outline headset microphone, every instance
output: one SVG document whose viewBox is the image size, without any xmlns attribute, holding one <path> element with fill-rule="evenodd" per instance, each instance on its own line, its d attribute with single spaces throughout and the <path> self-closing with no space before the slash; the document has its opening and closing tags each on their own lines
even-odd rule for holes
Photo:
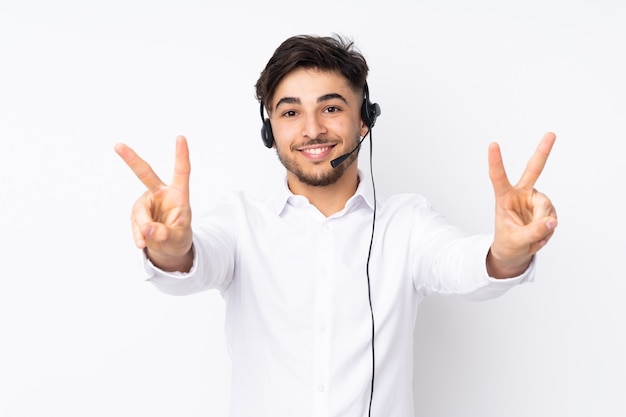
<svg viewBox="0 0 626 417">
<path fill-rule="evenodd" d="M 333 168 L 335 168 L 345 161 L 350 155 L 359 149 L 363 141 L 367 135 L 366 135 L 362 137 L 358 144 L 353 150 L 348 153 L 342 155 L 332 160 L 331 161 L 330 163 Z"/>
</svg>

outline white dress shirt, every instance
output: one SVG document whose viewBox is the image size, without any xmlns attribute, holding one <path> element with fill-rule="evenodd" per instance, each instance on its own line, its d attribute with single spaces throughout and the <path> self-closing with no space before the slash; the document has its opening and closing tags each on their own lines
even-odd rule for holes
<svg viewBox="0 0 626 417">
<path fill-rule="evenodd" d="M 177 295 L 189 294 L 212 288 L 219 290 L 226 303 L 225 333 L 232 361 L 230 417 L 367 417 L 372 374 L 371 325 L 366 268 L 371 233 L 373 209 L 370 186 L 362 180 L 357 191 L 340 212 L 328 217 L 321 214 L 305 197 L 291 194 L 285 185 L 278 196 L 268 201 L 259 201 L 244 193 L 235 193 L 194 223 L 194 265 L 190 273 L 166 273 L 144 262 L 150 281 L 164 292 Z M 428 294 L 456 294 L 479 300 L 499 296 L 515 285 L 533 279 L 534 262 L 522 276 L 501 281 L 487 276 L 485 261 L 493 236 L 467 236 L 452 226 L 421 196 L 408 194 L 377 201 L 375 232 L 369 270 L 375 329 L 375 372 L 372 417 L 413 417 L 413 333 L 418 303 Z"/>
</svg>

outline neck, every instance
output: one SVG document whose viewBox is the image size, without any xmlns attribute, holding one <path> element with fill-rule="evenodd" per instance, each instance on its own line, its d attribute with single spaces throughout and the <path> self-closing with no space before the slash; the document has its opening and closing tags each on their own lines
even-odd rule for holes
<svg viewBox="0 0 626 417">
<path fill-rule="evenodd" d="M 342 210 L 345 206 L 346 202 L 354 195 L 358 185 L 358 173 L 356 164 L 352 164 L 344 173 L 338 181 L 333 184 L 326 186 L 313 186 L 299 182 L 295 176 L 288 172 L 288 184 L 292 193 L 298 195 L 302 195 L 308 199 L 310 203 L 318 209 L 323 215 L 327 217 Z"/>
</svg>

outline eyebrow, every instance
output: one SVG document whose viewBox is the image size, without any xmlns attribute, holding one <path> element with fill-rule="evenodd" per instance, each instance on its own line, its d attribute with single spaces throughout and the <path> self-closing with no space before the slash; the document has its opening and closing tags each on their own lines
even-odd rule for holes
<svg viewBox="0 0 626 417">
<path fill-rule="evenodd" d="M 340 94 L 336 93 L 331 93 L 320 96 L 317 100 L 317 103 L 320 103 L 334 99 L 338 99 L 342 101 L 347 104 L 348 104 L 347 100 Z M 301 104 L 300 98 L 294 97 L 282 97 L 277 103 L 275 107 L 277 109 L 284 104 Z"/>
</svg>

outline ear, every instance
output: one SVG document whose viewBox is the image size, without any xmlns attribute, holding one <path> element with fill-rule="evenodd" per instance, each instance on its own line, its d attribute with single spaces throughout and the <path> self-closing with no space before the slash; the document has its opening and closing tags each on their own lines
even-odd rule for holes
<svg viewBox="0 0 626 417">
<path fill-rule="evenodd" d="M 365 136 L 367 133 L 369 129 L 363 120 L 361 119 L 360 125 L 361 123 L 360 130 L 360 136 L 361 138 Z"/>
</svg>

